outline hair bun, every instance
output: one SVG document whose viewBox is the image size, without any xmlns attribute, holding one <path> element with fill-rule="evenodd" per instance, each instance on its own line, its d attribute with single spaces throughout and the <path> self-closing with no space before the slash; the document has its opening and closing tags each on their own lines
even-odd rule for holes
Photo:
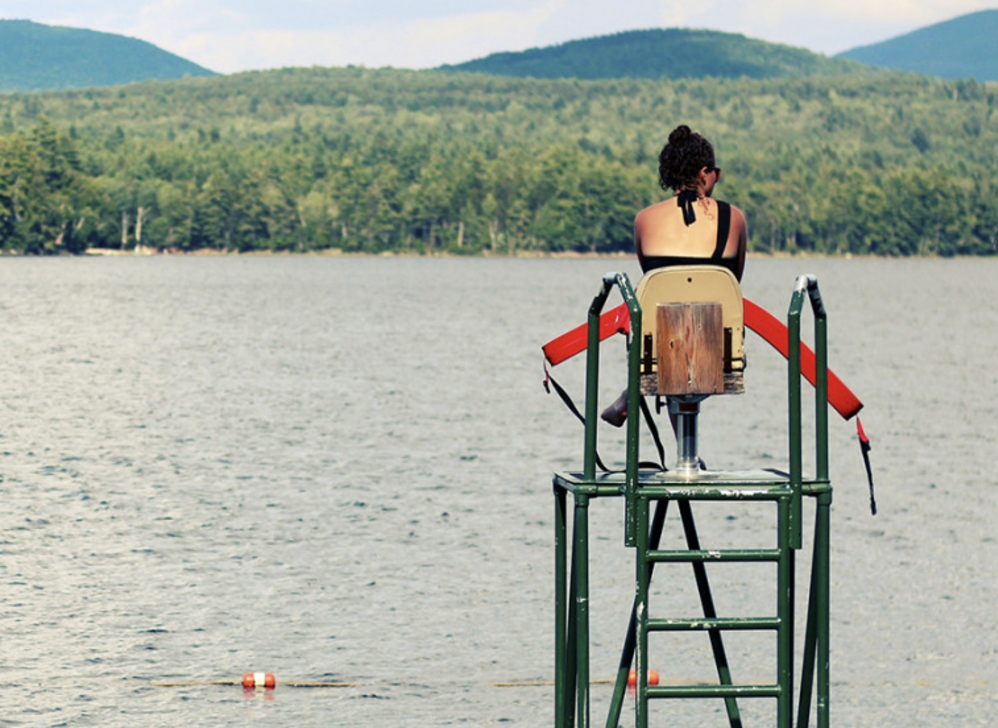
<svg viewBox="0 0 998 728">
<path fill-rule="evenodd" d="M 691 129 L 686 125 L 680 125 L 670 133 L 668 140 L 669 144 L 676 144 L 688 140 L 692 135 Z"/>
</svg>

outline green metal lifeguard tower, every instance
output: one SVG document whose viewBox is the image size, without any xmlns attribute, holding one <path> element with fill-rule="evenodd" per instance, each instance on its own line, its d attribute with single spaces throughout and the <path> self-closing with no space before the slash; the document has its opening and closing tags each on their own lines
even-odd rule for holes
<svg viewBox="0 0 998 728">
<path fill-rule="evenodd" d="M 829 521 L 832 492 L 828 474 L 828 381 L 825 313 L 815 278 L 806 275 L 798 279 L 788 309 L 789 452 L 787 469 L 722 472 L 704 470 L 698 454 L 697 419 L 701 401 L 710 395 L 742 391 L 744 313 L 740 288 L 729 271 L 711 266 L 655 270 L 643 278 L 636 293 L 625 274 L 607 274 L 589 310 L 583 471 L 555 473 L 555 728 L 590 727 L 590 649 L 589 510 L 594 500 L 623 499 L 624 545 L 635 552 L 635 597 L 605 726 L 618 728 L 632 670 L 635 675 L 634 699 L 636 728 L 648 728 L 651 701 L 689 699 L 720 701 L 730 728 L 743 726 L 740 700 L 773 698 L 777 728 L 806 728 L 815 714 L 818 728 L 829 726 Z M 600 315 L 610 293 L 616 286 L 629 312 L 626 462 L 624 472 L 597 472 L 597 442 Z M 699 542 L 691 505 L 698 501 L 775 504 L 776 534 L 772 548 L 712 548 Z M 775 563 L 777 584 L 772 613 L 747 617 L 717 615 L 706 568 L 709 563 Z M 706 632 L 717 681 L 649 684 L 649 634 Z M 677 436 L 678 454 L 674 469 L 666 471 L 639 467 L 640 396 L 665 397 Z M 734 631 L 764 631 L 775 635 L 775 673 L 773 681 L 750 684 L 738 682 L 725 652 L 724 635 Z M 810 301 L 815 327 L 815 474 L 802 473 L 802 423 L 800 321 L 805 299 Z M 656 614 L 649 603 L 652 570 L 659 563 L 691 563 L 701 614 Z M 816 501 L 808 602 L 799 669 L 795 669 L 795 558 L 803 543 L 802 502 L 805 497 Z M 663 549 L 659 544 L 668 505 L 674 502 L 679 510 L 687 548 Z"/>
</svg>

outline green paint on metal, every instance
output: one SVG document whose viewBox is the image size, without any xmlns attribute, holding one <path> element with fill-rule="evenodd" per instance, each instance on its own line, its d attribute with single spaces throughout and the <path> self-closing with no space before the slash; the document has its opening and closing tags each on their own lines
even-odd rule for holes
<svg viewBox="0 0 998 728">
<path fill-rule="evenodd" d="M 556 473 L 553 482 L 555 494 L 555 712 L 557 728 L 590 727 L 589 508 L 595 499 L 622 497 L 625 505 L 624 546 L 635 549 L 635 598 L 605 726 L 617 728 L 627 689 L 627 679 L 632 663 L 637 674 L 635 693 L 635 726 L 648 728 L 650 699 L 724 699 L 729 727 L 743 728 L 737 699 L 770 698 L 777 700 L 777 728 L 794 726 L 794 620 L 796 553 L 802 546 L 802 499 L 808 496 L 816 501 L 815 529 L 796 728 L 808 727 L 814 701 L 819 728 L 829 728 L 829 561 L 831 488 L 828 469 L 827 336 L 826 315 L 814 277 L 799 277 L 792 295 L 788 315 L 790 354 L 788 361 L 788 472 L 758 471 L 665 473 L 638 469 L 640 346 L 629 337 L 627 359 L 629 392 L 624 473 L 596 474 L 599 376 L 598 318 L 613 287 L 618 289 L 631 315 L 631 331 L 641 331 L 641 312 L 626 274 L 607 274 L 589 310 L 584 456 L 582 473 Z M 777 546 L 763 549 L 714 549 L 702 547 L 693 522 L 693 501 L 773 502 L 777 510 Z M 771 562 L 777 565 L 777 615 L 733 618 L 716 615 L 705 564 L 721 562 Z M 708 634 L 718 675 L 718 684 L 653 686 L 648 684 L 650 632 L 704 631 Z M 771 685 L 736 684 L 727 663 L 722 637 L 727 631 L 771 630 L 776 633 L 776 683 Z M 674 618 L 649 615 L 650 583 L 656 563 L 691 563 L 700 599 L 702 616 Z M 815 476 L 805 478 L 802 461 L 800 320 L 806 297 L 810 302 L 815 321 L 816 386 L 815 407 Z M 672 500 L 678 504 L 686 538 L 686 550 L 658 548 L 667 506 Z M 574 502 L 570 536 L 567 507 L 569 494 Z M 655 518 L 650 518 L 650 501 L 656 501 Z"/>
</svg>

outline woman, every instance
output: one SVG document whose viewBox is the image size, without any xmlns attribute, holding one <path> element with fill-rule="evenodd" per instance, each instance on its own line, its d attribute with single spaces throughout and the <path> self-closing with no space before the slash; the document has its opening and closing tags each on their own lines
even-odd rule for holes
<svg viewBox="0 0 998 728">
<path fill-rule="evenodd" d="M 740 282 L 743 271 L 747 241 L 747 227 L 744 215 L 738 208 L 712 198 L 714 188 L 722 174 L 716 163 L 713 148 L 708 140 L 685 125 L 679 125 L 670 135 L 659 156 L 659 181 L 662 188 L 675 192 L 672 197 L 652 205 L 639 212 L 635 220 L 634 233 L 637 257 L 644 272 L 662 267 L 709 264 L 727 267 Z M 621 426 L 626 419 L 627 395 L 626 389 L 617 400 L 603 411 L 602 419 L 615 426 Z"/>
<path fill-rule="evenodd" d="M 721 170 L 716 166 L 713 148 L 708 140 L 684 124 L 673 130 L 659 157 L 659 181 L 664 190 L 673 190 L 674 196 L 645 208 L 636 217 L 634 229 L 637 256 L 644 271 L 662 267 L 710 263 L 728 267 L 740 281 L 744 265 L 747 237 L 747 228 L 744 215 L 738 208 L 712 198 L 714 188 L 721 176 Z"/>
</svg>

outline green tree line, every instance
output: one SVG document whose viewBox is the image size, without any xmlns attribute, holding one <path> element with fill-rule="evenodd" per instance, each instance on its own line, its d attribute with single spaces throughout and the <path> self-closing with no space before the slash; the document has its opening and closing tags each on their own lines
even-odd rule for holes
<svg viewBox="0 0 998 728">
<path fill-rule="evenodd" d="M 0 245 L 5 251 L 29 253 L 81 252 L 91 247 L 247 251 L 446 252 L 456 254 L 630 250 L 634 212 L 665 194 L 656 187 L 657 152 L 672 126 L 686 122 L 713 140 L 724 175 L 716 194 L 747 212 L 752 250 L 900 255 L 988 255 L 998 253 L 998 191 L 994 175 L 998 145 L 998 84 L 938 80 L 906 73 L 772 80 L 538 80 L 440 72 L 315 68 L 294 69 L 76 91 L 0 95 Z"/>
</svg>

